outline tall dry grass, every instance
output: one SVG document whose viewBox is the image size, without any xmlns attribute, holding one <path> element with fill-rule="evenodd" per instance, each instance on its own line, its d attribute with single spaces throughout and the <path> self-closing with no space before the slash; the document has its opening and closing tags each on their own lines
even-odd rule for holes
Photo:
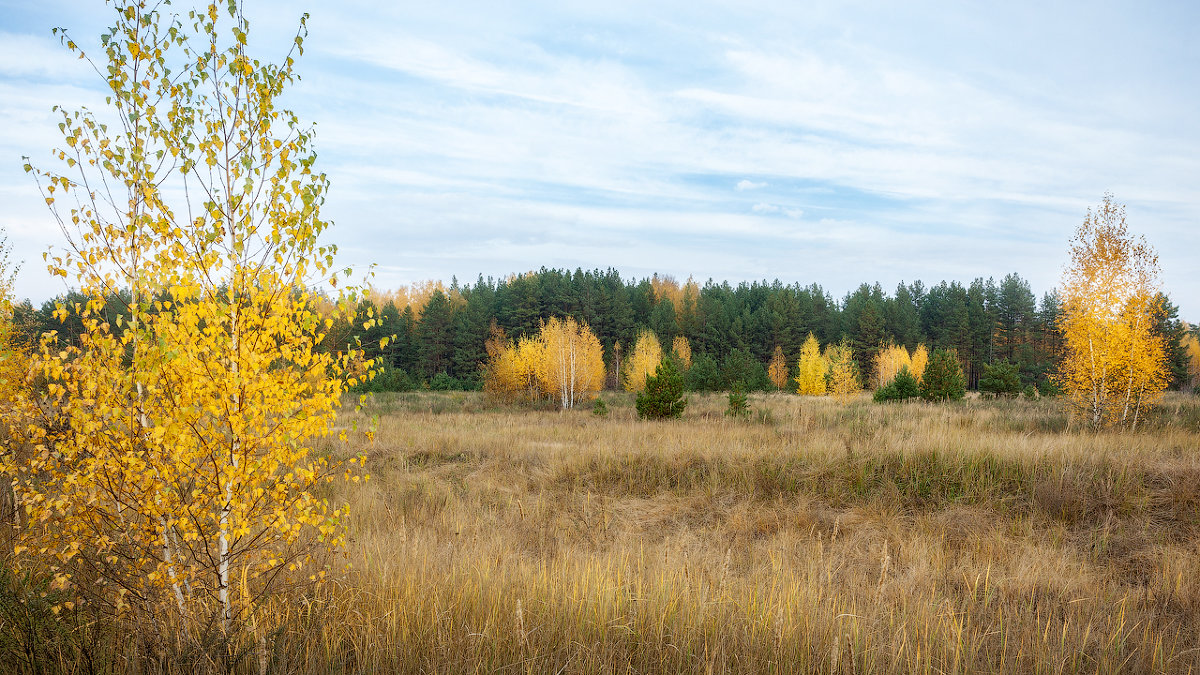
<svg viewBox="0 0 1200 675">
<path fill-rule="evenodd" d="M 347 570 L 317 594 L 276 604 L 277 625 L 263 628 L 270 672 L 552 673 L 635 672 L 1008 673 L 1188 673 L 1200 668 L 1200 400 L 1184 396 L 1169 397 L 1142 432 L 1093 434 L 1074 427 L 1056 401 L 966 401 L 960 404 L 873 404 L 865 395 L 844 407 L 829 399 L 778 395 L 751 396 L 752 416 L 746 421 L 725 417 L 726 396 L 694 396 L 681 422 L 637 421 L 630 396 L 606 395 L 610 416 L 495 406 L 475 394 L 376 394 L 364 409 L 339 420 L 352 432 L 351 448 L 329 445 L 332 454 L 365 452 L 371 481 L 337 488 L 331 499 L 353 505 Z M 361 432 L 373 418 L 378 426 L 372 441 Z M 260 672 L 248 657 L 245 671 Z"/>
<path fill-rule="evenodd" d="M 333 496 L 355 507 L 348 556 L 353 568 L 320 597 L 289 608 L 288 627 L 273 639 L 274 666 L 284 672 L 937 672 L 1191 672 L 1200 666 L 1200 402 L 1184 397 L 1170 398 L 1145 433 L 1091 434 L 1072 427 L 1055 401 L 968 401 L 960 405 L 875 405 L 863 398 L 844 408 L 829 400 L 780 395 L 753 397 L 757 417 L 746 423 L 723 416 L 724 396 L 696 397 L 682 422 L 638 422 L 626 397 L 610 398 L 611 416 L 492 408 L 475 395 L 380 395 L 346 425 L 378 419 L 376 439 L 355 444 L 367 455 L 371 481 Z"/>
</svg>

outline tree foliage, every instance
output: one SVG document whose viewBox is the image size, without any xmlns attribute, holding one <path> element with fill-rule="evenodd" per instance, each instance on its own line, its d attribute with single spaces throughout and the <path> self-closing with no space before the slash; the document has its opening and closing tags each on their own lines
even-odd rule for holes
<svg viewBox="0 0 1200 675">
<path fill-rule="evenodd" d="M 927 365 L 921 381 L 921 394 L 924 399 L 932 401 L 959 400 L 965 396 L 965 377 L 956 350 L 937 349 L 933 352 Z"/>
<path fill-rule="evenodd" d="M 783 389 L 787 386 L 789 373 L 786 359 L 781 346 L 776 345 L 770 362 L 768 368 L 768 377 L 776 389 Z"/>
<path fill-rule="evenodd" d="M 862 389 L 859 371 L 854 358 L 853 350 L 849 343 L 844 341 L 840 343 L 827 346 L 824 357 L 829 364 L 829 376 L 828 393 L 844 404 L 856 393 Z"/>
<path fill-rule="evenodd" d="M 643 391 L 647 378 L 654 373 L 663 358 L 663 353 L 658 339 L 654 333 L 648 330 L 643 330 L 638 335 L 633 351 L 628 355 L 624 365 L 623 381 L 625 390 L 631 392 Z"/>
<path fill-rule="evenodd" d="M 543 325 L 538 337 L 542 345 L 542 359 L 537 372 L 537 376 L 544 392 L 551 396 L 561 409 L 569 409 L 602 389 L 604 384 L 605 372 L 602 349 L 598 340 L 588 326 L 579 324 L 571 317 L 560 319 L 553 317 Z"/>
<path fill-rule="evenodd" d="M 983 375 L 979 384 L 979 391 L 986 393 L 1001 396 L 1015 396 L 1021 393 L 1022 385 L 1016 365 L 1007 361 L 999 361 L 985 366 Z"/>
<path fill-rule="evenodd" d="M 876 354 L 872 378 L 875 389 L 884 387 L 903 369 L 912 369 L 912 362 L 907 349 L 901 345 L 889 344 L 879 349 Z"/>
<path fill-rule="evenodd" d="M 827 384 L 827 376 L 829 364 L 821 352 L 820 346 L 815 336 L 810 332 L 803 345 L 798 363 L 796 380 L 798 393 L 806 395 L 825 395 Z"/>
<path fill-rule="evenodd" d="M 680 418 L 688 402 L 683 396 L 683 379 L 673 359 L 667 358 L 659 362 L 654 374 L 647 377 L 643 390 L 638 393 L 635 404 L 639 417 L 649 419 L 661 419 Z"/>
<path fill-rule="evenodd" d="M 160 14 L 160 5 L 117 0 L 115 25 L 101 37 L 105 55 L 95 69 L 104 75 L 115 127 L 89 111 L 59 111 L 64 144 L 55 153 L 63 168 L 32 171 L 69 244 L 47 258 L 51 273 L 77 279 L 84 300 L 76 307 L 55 307 L 57 317 L 79 316 L 83 329 L 76 342 L 63 343 L 52 333 L 42 337 L 36 365 L 46 385 L 37 407 L 44 415 L 27 429 L 38 450 L 26 461 L 5 466 L 24 511 L 18 563 L 55 571 L 53 583 L 104 616 L 134 620 L 141 640 L 160 640 L 214 626 L 228 648 L 246 623 L 270 621 L 255 612 L 260 602 L 288 581 L 318 580 L 326 574 L 313 553 L 344 540 L 343 508 L 332 508 L 315 490 L 335 475 L 335 467 L 310 449 L 312 439 L 330 434 L 341 395 L 354 380 L 353 352 L 327 353 L 316 348 L 331 323 L 310 285 L 322 279 L 336 284 L 332 247 L 317 243 L 329 224 L 319 215 L 329 181 L 315 170 L 311 131 L 274 102 L 295 78 L 292 52 L 277 66 L 246 54 L 248 25 L 237 2 L 180 17 Z M 303 20 L 292 51 L 300 52 L 305 30 Z M 353 316 L 352 295 L 337 310 Z M 86 57 L 63 32 L 65 45 Z M 123 304 L 113 324 L 113 301 Z"/>
<path fill-rule="evenodd" d="M 923 377 L 928 362 L 929 356 L 928 351 L 924 344 L 919 344 L 913 352 L 910 361 L 910 372 L 919 382 Z"/>
<path fill-rule="evenodd" d="M 920 383 L 913 375 L 907 366 L 903 366 L 900 370 L 886 385 L 875 390 L 873 400 L 877 402 L 901 401 L 921 396 Z"/>
<path fill-rule="evenodd" d="M 1090 209 L 1071 241 L 1071 260 L 1064 274 L 1062 294 L 1063 313 L 1059 324 L 1066 352 L 1056 377 L 1074 411 L 1092 428 L 1111 426 L 1136 427 L 1143 409 L 1160 397 L 1169 380 L 1164 341 L 1154 330 L 1153 314 L 1158 310 L 1158 263 L 1156 254 L 1142 237 L 1129 234 L 1124 206 L 1116 204 L 1108 194 L 1095 212 Z"/>
<path fill-rule="evenodd" d="M 685 372 L 691 368 L 692 362 L 692 351 L 688 338 L 682 335 L 679 335 L 674 338 L 672 345 L 672 354 L 678 363 L 681 369 Z"/>
</svg>

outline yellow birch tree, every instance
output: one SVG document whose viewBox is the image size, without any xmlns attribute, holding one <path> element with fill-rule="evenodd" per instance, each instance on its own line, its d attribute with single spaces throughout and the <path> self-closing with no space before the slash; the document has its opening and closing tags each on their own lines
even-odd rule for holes
<svg viewBox="0 0 1200 675">
<path fill-rule="evenodd" d="M 46 417 L 28 430 L 39 450 L 30 461 L 10 468 L 24 517 L 17 564 L 54 572 L 54 587 L 65 589 L 103 615 L 133 623 L 133 633 L 153 651 L 181 635 L 197 640 L 214 626 L 227 661 L 246 626 L 270 621 L 256 608 L 285 582 L 319 581 L 326 575 L 314 553 L 344 541 L 343 510 L 333 508 L 313 490 L 341 472 L 311 449 L 312 439 L 329 435 L 356 353 L 326 354 L 315 349 L 334 318 L 318 314 L 314 282 L 337 283 L 333 247 L 317 244 L 328 225 L 319 215 L 329 181 L 315 170 L 311 130 L 274 102 L 295 79 L 293 55 L 302 51 L 304 20 L 282 64 L 263 63 L 246 54 L 248 24 L 237 1 L 180 16 L 160 14 L 160 3 L 116 0 L 114 26 L 102 36 L 104 60 L 94 66 L 105 78 L 115 127 L 88 111 L 59 111 L 64 144 L 54 153 L 64 166 L 58 171 L 36 170 L 27 162 L 67 239 L 67 248 L 46 258 L 52 274 L 75 278 L 89 301 L 74 309 L 87 328 L 78 346 L 59 344 L 53 334 L 43 336 L 37 360 L 47 391 L 39 406 Z M 106 299 L 124 297 L 126 319 L 118 327 L 104 322 Z M 356 298 L 348 294 L 339 305 L 343 316 L 353 316 Z M 60 31 L 65 46 L 85 58 L 76 44 Z"/>
<path fill-rule="evenodd" d="M 1129 234 L 1124 206 L 1114 203 L 1111 194 L 1106 194 L 1099 209 L 1089 212 L 1071 240 L 1071 260 L 1063 277 L 1061 331 L 1064 338 L 1065 355 L 1056 377 L 1075 413 L 1093 428 L 1121 426 L 1135 429 L 1144 408 L 1159 398 L 1170 380 L 1164 340 L 1153 332 L 1153 316 L 1158 288 L 1158 262 L 1156 254 L 1143 237 Z"/>
<path fill-rule="evenodd" d="M 826 395 L 826 377 L 828 370 L 828 363 L 822 355 L 819 343 L 811 331 L 802 347 L 797 367 L 798 373 L 796 378 L 798 394 L 807 395 Z"/>
<path fill-rule="evenodd" d="M 539 336 L 542 358 L 537 371 L 543 392 L 554 398 L 561 409 L 568 409 L 603 388 L 605 373 L 602 347 L 598 339 L 586 324 L 580 324 L 570 317 L 560 319 L 552 317 L 542 325 Z"/>
<path fill-rule="evenodd" d="M 632 392 L 640 391 L 644 388 L 647 377 L 654 374 L 663 357 L 663 353 L 658 339 L 654 333 L 648 330 L 643 330 L 638 336 L 633 351 L 628 355 L 624 368 L 623 381 L 625 390 Z"/>
<path fill-rule="evenodd" d="M 902 368 L 907 367 L 912 371 L 912 360 L 908 352 L 902 345 L 888 344 L 877 352 L 874 360 L 875 364 L 874 373 L 872 377 L 874 388 L 878 389 L 883 387 L 892 381 Z"/>
<path fill-rule="evenodd" d="M 861 390 L 861 385 L 851 346 L 843 341 L 842 343 L 830 345 L 826 348 L 825 358 L 829 365 L 829 393 L 837 398 L 839 402 L 845 404 L 856 393 Z"/>
<path fill-rule="evenodd" d="M 1186 386 L 1189 388 L 1195 388 L 1200 386 L 1200 341 L 1191 331 L 1191 327 L 1184 323 L 1185 334 L 1181 342 L 1181 345 L 1187 357 L 1187 381 Z"/>
<path fill-rule="evenodd" d="M 674 338 L 672 345 L 672 353 L 680 364 L 682 371 L 686 371 L 691 368 L 692 358 L 692 351 L 688 340 L 685 336 L 679 335 Z"/>
<path fill-rule="evenodd" d="M 929 352 L 923 343 L 918 345 L 911 356 L 910 368 L 910 372 L 919 382 L 922 378 L 929 360 Z"/>
<path fill-rule="evenodd" d="M 772 357 L 768 367 L 768 377 L 778 390 L 787 387 L 788 377 L 788 367 L 781 346 L 777 345 L 774 350 Z"/>
</svg>

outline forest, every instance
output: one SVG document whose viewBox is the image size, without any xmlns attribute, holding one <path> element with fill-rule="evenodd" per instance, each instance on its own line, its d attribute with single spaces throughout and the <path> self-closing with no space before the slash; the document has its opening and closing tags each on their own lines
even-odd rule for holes
<svg viewBox="0 0 1200 675">
<path fill-rule="evenodd" d="M 959 356 L 968 388 L 977 390 L 985 366 L 1002 361 L 1016 365 L 1023 386 L 1052 394 L 1050 378 L 1061 358 L 1061 335 L 1055 327 L 1061 310 L 1059 295 L 1054 289 L 1038 298 L 1027 281 L 1014 272 L 1000 280 L 977 278 L 968 285 L 946 280 L 928 287 L 920 281 L 899 284 L 891 294 L 878 283 L 864 284 L 839 299 L 816 283 L 805 286 L 778 281 L 745 283 L 678 281 L 667 275 L 625 280 L 616 269 L 584 270 L 543 269 L 498 280 L 480 276 L 474 284 L 427 282 L 394 291 L 378 291 L 359 304 L 358 318 L 339 320 L 327 334 L 321 348 L 334 352 L 359 343 L 369 357 L 382 359 L 382 372 L 363 388 L 376 391 L 441 390 L 476 390 L 482 388 L 487 339 L 494 323 L 513 339 L 535 334 L 550 317 L 570 317 L 590 327 L 603 346 L 609 389 L 618 387 L 618 350 L 629 352 L 639 332 L 649 329 L 667 346 L 679 335 L 687 339 L 694 355 L 685 385 L 692 391 L 720 391 L 739 385 L 746 390 L 773 391 L 766 367 L 778 345 L 794 375 L 801 347 L 810 332 L 823 345 L 847 340 L 864 380 L 869 380 L 878 351 L 891 343 L 912 351 L 922 343 L 929 349 L 954 349 Z M 69 292 L 36 308 L 27 302 L 14 307 L 14 320 L 31 344 L 44 332 L 54 330 L 67 342 L 77 341 L 83 324 L 73 312 L 55 317 L 58 304 L 69 310 L 87 298 Z M 1153 330 L 1166 340 L 1171 389 L 1190 389 L 1187 346 L 1196 330 L 1181 319 L 1169 296 L 1160 294 Z M 107 304 L 113 326 L 124 304 L 119 298 Z M 360 327 L 373 315 L 376 324 L 364 331 Z"/>
</svg>

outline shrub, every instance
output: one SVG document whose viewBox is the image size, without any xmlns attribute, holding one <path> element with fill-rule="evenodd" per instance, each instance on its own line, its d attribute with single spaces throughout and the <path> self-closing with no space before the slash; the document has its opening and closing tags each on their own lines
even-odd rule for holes
<svg viewBox="0 0 1200 675">
<path fill-rule="evenodd" d="M 433 376 L 429 382 L 429 389 L 433 391 L 447 391 L 460 389 L 461 385 L 457 380 L 444 371 L 442 371 Z"/>
<path fill-rule="evenodd" d="M 405 371 L 385 363 L 376 371 L 374 378 L 364 381 L 352 388 L 352 391 L 360 393 L 377 392 L 398 392 L 409 391 L 414 388 L 414 384 Z"/>
<path fill-rule="evenodd" d="M 955 350 L 937 349 L 931 356 L 922 379 L 921 388 L 921 394 L 924 399 L 934 401 L 963 399 L 965 392 L 965 378 Z"/>
<path fill-rule="evenodd" d="M 900 401 L 921 396 L 920 383 L 912 374 L 907 366 L 902 366 L 900 370 L 888 384 L 876 390 L 873 395 L 873 399 L 877 402 Z"/>
<path fill-rule="evenodd" d="M 655 419 L 680 418 L 688 401 L 682 397 L 683 389 L 683 380 L 673 359 L 667 358 L 660 362 L 654 375 L 647 377 L 644 390 L 638 393 L 636 400 L 636 410 L 640 418 Z"/>
<path fill-rule="evenodd" d="M 1043 397 L 1055 397 L 1061 395 L 1062 392 L 1060 387 L 1051 378 L 1045 378 L 1038 386 L 1038 393 Z"/>
<path fill-rule="evenodd" d="M 979 382 L 979 391 L 991 394 L 1007 396 L 1016 396 L 1022 392 L 1020 377 L 1016 364 L 1005 361 L 1000 361 L 985 365 L 983 375 Z"/>
<path fill-rule="evenodd" d="M 739 383 L 734 385 L 728 395 L 728 406 L 724 415 L 736 418 L 743 418 L 749 416 L 750 412 L 750 408 L 746 394 L 743 390 Z"/>
</svg>

